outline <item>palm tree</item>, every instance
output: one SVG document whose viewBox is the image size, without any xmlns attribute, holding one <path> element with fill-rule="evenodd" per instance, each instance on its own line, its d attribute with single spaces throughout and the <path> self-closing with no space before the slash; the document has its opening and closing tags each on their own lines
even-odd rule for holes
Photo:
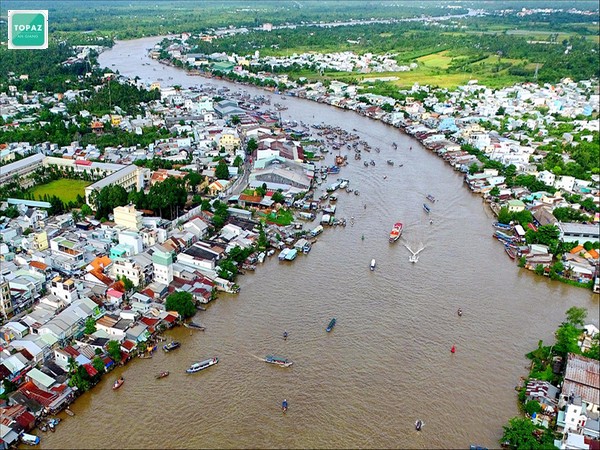
<svg viewBox="0 0 600 450">
<path fill-rule="evenodd" d="M 78 364 L 76 360 L 72 357 L 69 357 L 68 362 L 68 369 L 69 373 L 74 373 L 76 370 L 78 366 Z"/>
</svg>

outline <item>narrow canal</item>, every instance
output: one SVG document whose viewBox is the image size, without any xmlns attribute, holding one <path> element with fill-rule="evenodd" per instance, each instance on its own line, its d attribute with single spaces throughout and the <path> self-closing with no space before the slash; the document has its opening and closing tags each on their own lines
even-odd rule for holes
<svg viewBox="0 0 600 450">
<path fill-rule="evenodd" d="M 240 277 L 241 295 L 221 297 L 198 317 L 207 328 L 205 333 L 176 329 L 170 335 L 184 343 L 180 349 L 167 355 L 160 352 L 151 360 L 138 360 L 119 370 L 72 405 L 77 417 L 65 417 L 56 433 L 43 435 L 43 448 L 358 448 L 464 448 L 473 443 L 496 448 L 505 420 L 517 414 L 514 386 L 527 371 L 524 354 L 536 346 L 539 338 L 550 340 L 566 309 L 575 304 L 596 311 L 599 300 L 591 292 L 543 279 L 517 268 L 491 236 L 493 218 L 480 199 L 464 187 L 461 175 L 451 170 L 444 162 L 396 129 L 346 111 L 300 99 L 287 98 L 283 117 L 359 130 L 360 136 L 382 152 L 370 154 L 377 164 L 367 168 L 352 159 L 339 175 L 351 180 L 350 186 L 360 190 L 361 196 L 340 192 L 338 217 L 355 218 L 354 226 L 326 230 L 310 253 L 287 264 L 271 258 L 253 274 Z M 100 56 L 100 63 L 125 75 L 189 86 L 207 82 L 237 91 L 242 88 L 253 95 L 266 93 L 259 89 L 191 76 L 146 58 L 144 53 L 158 38 L 122 42 Z M 388 234 L 395 221 L 405 222 L 403 241 L 412 247 L 425 246 L 416 265 L 408 261 L 409 251 L 399 242 L 389 245 Z M 184 372 L 191 362 L 217 355 L 221 363 L 207 371 L 188 376 Z M 295 361 L 289 370 L 268 365 L 258 360 L 271 352 Z M 421 208 L 427 192 L 439 199 L 432 207 L 432 225 Z M 119 391 L 111 390 L 112 381 L 122 373 L 127 381 Z M 324 330 L 331 316 L 339 319 L 332 334 Z M 154 375 L 163 369 L 172 372 L 168 378 L 155 380 Z M 414 423 L 418 418 L 426 422 L 422 432 L 415 432 Z M 279 404 L 286 397 L 290 408 L 283 416 Z M 377 270 L 369 271 L 370 259 L 377 259 Z M 284 328 L 291 334 L 287 342 L 281 338 Z M 460 306 L 464 313 L 460 319 L 455 312 Z M 393 158 L 395 166 L 384 163 Z M 454 343 L 458 351 L 449 353 Z"/>
</svg>

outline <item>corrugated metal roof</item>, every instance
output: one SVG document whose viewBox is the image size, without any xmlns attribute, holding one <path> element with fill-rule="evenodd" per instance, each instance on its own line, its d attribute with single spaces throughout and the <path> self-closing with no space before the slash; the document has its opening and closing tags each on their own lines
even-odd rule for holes
<svg viewBox="0 0 600 450">
<path fill-rule="evenodd" d="M 600 362 L 593 359 L 571 353 L 568 356 L 567 364 L 562 392 L 567 395 L 573 394 L 581 396 L 582 400 L 589 403 L 600 404 Z"/>
</svg>

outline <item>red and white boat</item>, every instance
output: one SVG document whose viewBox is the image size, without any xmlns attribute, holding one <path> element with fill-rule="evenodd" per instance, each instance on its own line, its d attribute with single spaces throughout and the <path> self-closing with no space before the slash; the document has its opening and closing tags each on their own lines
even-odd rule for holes
<svg viewBox="0 0 600 450">
<path fill-rule="evenodd" d="M 394 225 L 389 236 L 389 242 L 392 243 L 397 241 L 400 237 L 402 233 L 403 228 L 403 224 L 399 222 L 395 224 Z"/>
</svg>

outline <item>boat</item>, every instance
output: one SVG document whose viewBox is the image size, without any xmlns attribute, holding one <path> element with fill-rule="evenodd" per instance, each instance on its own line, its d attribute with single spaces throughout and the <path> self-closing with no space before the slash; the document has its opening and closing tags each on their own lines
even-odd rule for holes
<svg viewBox="0 0 600 450">
<path fill-rule="evenodd" d="M 506 224 L 498 222 L 494 222 L 493 225 L 493 227 L 499 230 L 511 230 L 512 228 L 513 227 L 509 224 Z"/>
<path fill-rule="evenodd" d="M 435 203 L 436 199 L 430 194 L 429 193 L 426 197 L 431 203 Z"/>
<path fill-rule="evenodd" d="M 403 224 L 399 222 L 395 223 L 390 233 L 389 238 L 389 242 L 392 243 L 397 241 L 400 237 L 402 233 L 403 228 Z"/>
<path fill-rule="evenodd" d="M 421 431 L 421 430 L 424 425 L 423 421 L 421 420 L 417 420 L 415 423 L 415 427 L 416 431 Z"/>
<path fill-rule="evenodd" d="M 266 362 L 270 364 L 274 364 L 279 366 L 282 367 L 289 367 L 294 363 L 285 358 L 273 355 L 267 355 L 264 360 Z"/>
<path fill-rule="evenodd" d="M 35 446 L 33 445 L 37 445 L 40 443 L 40 439 L 38 436 L 26 433 L 22 433 L 24 434 L 21 434 L 21 442 L 28 445 Z"/>
<path fill-rule="evenodd" d="M 205 331 L 205 327 L 204 327 L 197 323 L 193 322 L 188 322 L 190 323 L 185 323 L 184 326 L 188 328 L 197 330 L 201 331 Z"/>
<path fill-rule="evenodd" d="M 157 376 L 156 374 L 156 379 L 160 379 L 168 376 L 169 375 L 169 371 L 164 371 L 160 372 Z"/>
<path fill-rule="evenodd" d="M 456 351 L 456 347 L 454 344 L 451 348 L 450 352 L 451 350 L 451 354 L 452 353 L 454 354 Z"/>
<path fill-rule="evenodd" d="M 394 165 L 394 161 L 392 160 L 387 160 L 387 164 L 392 166 Z"/>
<path fill-rule="evenodd" d="M 124 382 L 124 378 L 122 377 L 118 378 L 120 379 L 115 380 L 114 384 L 113 385 L 112 389 L 115 390 L 121 387 Z"/>
<path fill-rule="evenodd" d="M 284 399 L 282 403 L 282 411 L 285 413 L 287 411 L 288 407 L 288 403 L 286 399 Z"/>
<path fill-rule="evenodd" d="M 423 206 L 424 211 L 428 214 L 429 214 L 431 210 L 429 206 L 428 205 L 424 203 Z"/>
<path fill-rule="evenodd" d="M 460 307 L 457 312 L 458 316 L 461 317 L 462 315 L 462 310 Z"/>
<path fill-rule="evenodd" d="M 372 259 L 370 265 L 370 270 L 373 271 L 374 271 L 376 266 L 376 262 L 375 259 Z"/>
<path fill-rule="evenodd" d="M 283 339 L 286 340 L 287 340 L 288 334 L 287 330 L 286 332 L 285 330 L 283 334 Z"/>
<path fill-rule="evenodd" d="M 60 418 L 52 418 L 47 421 L 47 425 L 50 430 L 50 431 L 54 432 L 56 427 L 61 420 Z"/>
<path fill-rule="evenodd" d="M 195 373 L 208 368 L 218 363 L 219 359 L 216 357 L 209 359 L 199 362 L 197 362 L 193 364 L 187 369 L 186 370 L 187 373 Z"/>
<path fill-rule="evenodd" d="M 336 323 L 336 318 L 332 318 L 328 325 L 326 329 L 327 332 L 330 332 L 332 330 Z"/>
<path fill-rule="evenodd" d="M 206 308 L 205 307 L 198 304 L 197 303 L 196 308 L 199 311 L 206 311 Z"/>
<path fill-rule="evenodd" d="M 512 259 L 516 259 L 517 253 L 514 247 L 511 246 L 507 244 L 505 246 L 505 250 L 508 256 Z"/>
<path fill-rule="evenodd" d="M 180 347 L 181 346 L 180 342 L 176 341 L 172 341 L 167 344 L 164 345 L 163 348 L 164 351 L 167 352 L 174 350 Z"/>
<path fill-rule="evenodd" d="M 368 167 L 369 165 L 368 161 L 364 161 L 364 163 L 363 163 L 365 167 Z"/>
<path fill-rule="evenodd" d="M 68 414 L 67 415 L 71 416 L 75 416 L 75 413 L 67 407 L 64 411 L 66 411 L 64 412 Z"/>
</svg>

